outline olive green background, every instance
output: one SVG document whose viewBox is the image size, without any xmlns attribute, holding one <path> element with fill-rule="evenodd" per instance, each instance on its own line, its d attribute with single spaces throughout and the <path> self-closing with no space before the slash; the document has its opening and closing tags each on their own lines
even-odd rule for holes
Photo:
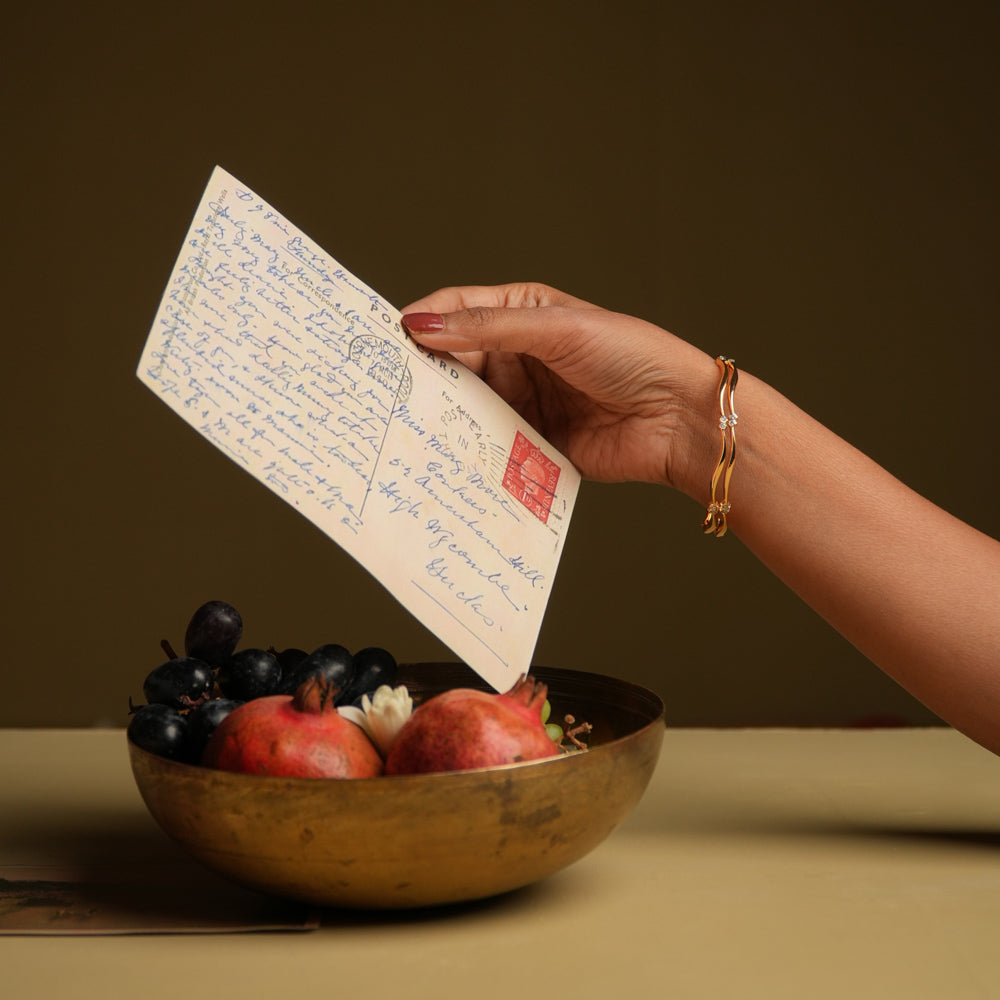
<svg viewBox="0 0 1000 1000">
<path fill-rule="evenodd" d="M 989 533 L 997 533 L 998 93 L 999 6 L 984 2 L 691 3 L 687 2 L 287 3 L 39 4 L 7 16 L 2 38 L 3 428 L 4 629 L 0 725 L 122 725 L 165 636 L 179 645 L 189 615 L 204 599 L 229 599 L 244 613 L 246 645 L 385 644 L 402 660 L 454 657 L 336 545 L 194 433 L 135 379 L 135 365 L 181 241 L 213 164 L 222 164 L 399 307 L 440 285 L 536 279 L 655 322 L 763 377 L 926 495 Z M 536 662 L 614 674 L 650 685 L 666 699 L 669 724 L 850 724 L 875 717 L 922 722 L 934 720 L 762 569 L 735 538 L 705 539 L 698 504 L 653 486 L 584 484 L 537 649 Z"/>
</svg>

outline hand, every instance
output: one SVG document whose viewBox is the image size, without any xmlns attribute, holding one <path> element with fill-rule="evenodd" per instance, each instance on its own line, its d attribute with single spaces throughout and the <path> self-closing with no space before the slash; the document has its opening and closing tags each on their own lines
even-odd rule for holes
<svg viewBox="0 0 1000 1000">
<path fill-rule="evenodd" d="M 691 451 L 689 427 L 694 410 L 710 427 L 714 418 L 700 416 L 711 404 L 717 376 L 713 359 L 651 323 L 605 310 L 541 284 L 521 283 L 501 286 L 442 289 L 404 308 L 404 324 L 414 339 L 429 350 L 450 353 L 475 372 L 571 461 L 586 478 L 603 481 L 637 480 L 678 486 Z M 710 455 L 715 444 L 698 443 Z"/>
</svg>

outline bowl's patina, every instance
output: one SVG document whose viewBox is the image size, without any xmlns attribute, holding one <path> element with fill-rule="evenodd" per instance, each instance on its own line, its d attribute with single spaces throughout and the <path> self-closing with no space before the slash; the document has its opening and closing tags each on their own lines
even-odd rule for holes
<svg viewBox="0 0 1000 1000">
<path fill-rule="evenodd" d="M 656 766 L 663 737 L 663 703 L 655 694 L 634 684 L 582 671 L 536 667 L 531 674 L 548 684 L 554 722 L 567 713 L 593 724 L 589 750 L 540 761 L 472 771 L 353 780 L 295 779 L 243 775 L 174 762 L 149 753 L 128 742 L 133 773 L 144 802 L 164 831 L 207 867 L 239 883 L 274 894 L 330 906 L 369 908 L 405 908 L 477 899 L 527 885 L 580 859 L 608 836 L 638 802 Z M 401 664 L 399 682 L 407 685 L 416 702 L 453 686 L 484 686 L 464 664 Z"/>
</svg>

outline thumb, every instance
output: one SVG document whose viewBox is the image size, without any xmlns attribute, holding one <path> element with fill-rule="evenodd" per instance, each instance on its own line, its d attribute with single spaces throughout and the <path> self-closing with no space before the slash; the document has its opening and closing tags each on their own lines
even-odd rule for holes
<svg viewBox="0 0 1000 1000">
<path fill-rule="evenodd" d="M 527 354 L 547 363 L 565 356 L 570 341 L 581 332 L 589 311 L 556 307 L 533 308 L 485 307 L 477 306 L 450 313 L 410 313 L 402 316 L 403 325 L 415 340 L 433 350 L 458 354 L 476 352 L 505 352 Z"/>
</svg>

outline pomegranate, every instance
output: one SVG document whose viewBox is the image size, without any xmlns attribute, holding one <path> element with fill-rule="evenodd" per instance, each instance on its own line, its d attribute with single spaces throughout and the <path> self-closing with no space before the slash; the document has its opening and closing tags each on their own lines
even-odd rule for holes
<svg viewBox="0 0 1000 1000">
<path fill-rule="evenodd" d="M 318 676 L 305 681 L 293 695 L 272 695 L 246 702 L 235 709 L 220 723 L 208 742 L 202 756 L 202 765 L 244 773 L 290 777 L 355 778 L 378 777 L 383 771 L 382 759 L 363 729 L 337 712 L 333 702 L 338 689 Z"/>
<path fill-rule="evenodd" d="M 434 696 L 415 710 L 394 741 L 386 760 L 386 775 L 462 770 L 520 762 L 556 756 L 560 751 L 545 730 L 541 715 L 547 694 L 547 686 L 523 674 L 512 689 L 502 694 L 493 694 L 473 689 L 456 688 Z"/>
</svg>

